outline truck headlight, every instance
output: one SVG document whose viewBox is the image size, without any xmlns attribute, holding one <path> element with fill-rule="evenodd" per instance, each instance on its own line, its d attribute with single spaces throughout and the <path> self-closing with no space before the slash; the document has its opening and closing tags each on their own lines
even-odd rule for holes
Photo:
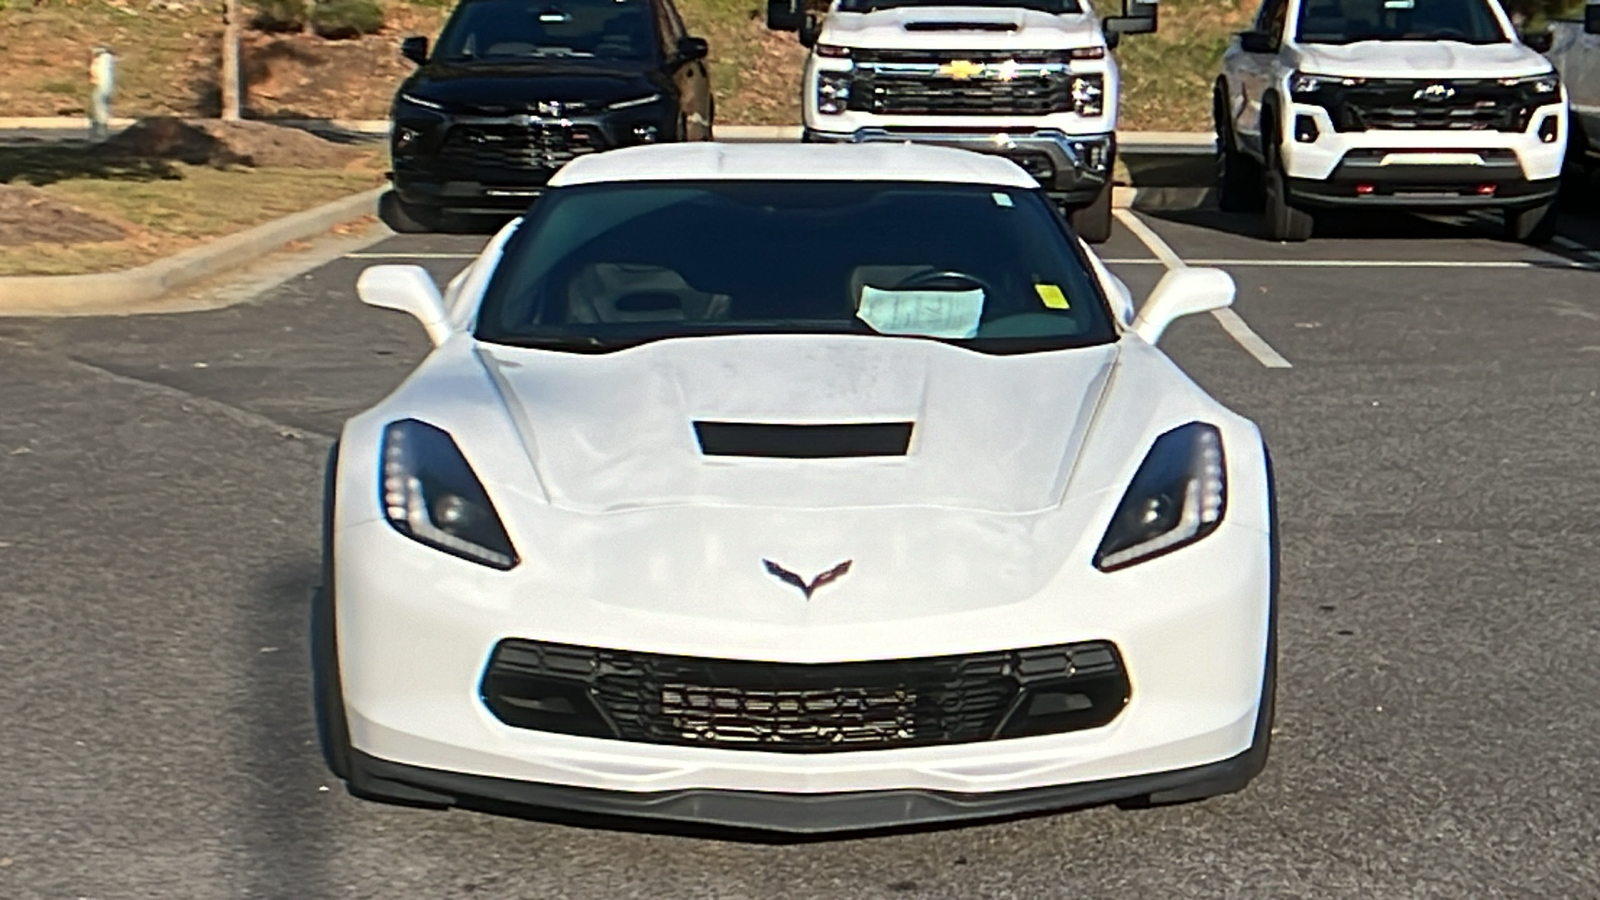
<svg viewBox="0 0 1600 900">
<path fill-rule="evenodd" d="M 1358 86 L 1366 79 L 1324 75 L 1304 72 L 1293 72 L 1289 79 L 1289 91 L 1292 99 L 1303 102 L 1311 102 L 1316 94 L 1326 88 L 1338 86 Z"/>
<path fill-rule="evenodd" d="M 1073 76 L 1071 90 L 1075 113 L 1082 117 L 1098 117 L 1104 113 L 1104 75 L 1096 73 Z"/>
<path fill-rule="evenodd" d="M 819 72 L 817 87 L 817 107 L 820 114 L 840 114 L 848 109 L 851 89 L 851 74 L 844 72 Z"/>
<path fill-rule="evenodd" d="M 1158 436 L 1138 469 L 1114 514 L 1093 561 L 1096 569 L 1107 572 L 1133 565 L 1198 541 L 1218 528 L 1226 508 L 1226 469 L 1220 432 L 1215 426 L 1193 421 Z"/>
<path fill-rule="evenodd" d="M 1520 86 L 1526 94 L 1537 96 L 1553 96 L 1559 93 L 1560 87 L 1559 75 L 1553 71 L 1540 75 L 1520 78 L 1502 79 L 1501 84 L 1509 86 Z"/>
</svg>

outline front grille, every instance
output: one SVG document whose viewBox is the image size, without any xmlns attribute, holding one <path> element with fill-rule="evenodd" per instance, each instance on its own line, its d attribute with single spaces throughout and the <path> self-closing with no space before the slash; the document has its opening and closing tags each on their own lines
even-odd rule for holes
<svg viewBox="0 0 1600 900">
<path fill-rule="evenodd" d="M 553 171 L 576 157 L 604 150 L 602 137 L 598 129 L 584 126 L 534 123 L 527 125 L 505 124 L 462 124 L 451 127 L 439 151 L 439 162 L 445 166 L 473 172 L 484 169 Z"/>
<path fill-rule="evenodd" d="M 857 79 L 853 87 L 850 109 L 888 115 L 1038 115 L 1071 111 L 1073 107 L 1069 80 L 1050 76 L 1021 78 L 1006 81 L 877 74 Z"/>
<path fill-rule="evenodd" d="M 1487 131 L 1520 132 L 1526 128 L 1533 108 L 1526 105 L 1520 88 L 1491 81 L 1467 80 L 1444 82 L 1407 79 L 1370 80 L 1359 86 L 1341 88 L 1338 93 L 1319 104 L 1326 107 L 1338 131 L 1394 130 Z"/>
<path fill-rule="evenodd" d="M 496 646 L 480 689 L 485 704 L 504 723 L 517 727 L 646 743 L 787 752 L 821 752 L 952 744 L 1065 732 L 1101 726 L 1114 719 L 1127 702 L 1129 685 L 1116 647 L 1105 641 L 966 655 L 847 663 L 797 664 L 660 655 L 509 639 Z"/>
</svg>

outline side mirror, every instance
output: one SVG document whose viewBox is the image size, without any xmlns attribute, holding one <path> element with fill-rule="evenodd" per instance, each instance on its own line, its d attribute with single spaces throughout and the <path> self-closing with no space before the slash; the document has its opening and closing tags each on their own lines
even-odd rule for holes
<svg viewBox="0 0 1600 900">
<path fill-rule="evenodd" d="M 429 38 L 422 36 L 411 36 L 403 39 L 400 46 L 400 55 L 418 65 L 422 65 L 427 62 L 429 46 Z"/>
<path fill-rule="evenodd" d="M 1585 7 L 1584 24 L 1584 32 L 1587 34 L 1600 34 L 1600 3 L 1591 2 Z"/>
<path fill-rule="evenodd" d="M 767 0 L 767 27 L 771 30 L 777 31 L 798 32 L 805 20 L 804 0 Z"/>
<path fill-rule="evenodd" d="M 709 53 L 709 45 L 706 39 L 698 37 L 684 37 L 677 43 L 678 61 L 684 63 L 705 59 Z"/>
<path fill-rule="evenodd" d="M 1102 20 L 1102 30 L 1106 36 L 1108 47 L 1114 49 L 1120 41 L 1121 35 L 1154 33 L 1157 29 L 1159 8 L 1158 3 L 1145 0 L 1124 0 L 1122 15 L 1107 17 Z"/>
<path fill-rule="evenodd" d="M 1547 53 L 1552 49 L 1554 42 L 1553 32 L 1552 31 L 1525 33 L 1520 36 L 1523 43 L 1531 49 L 1539 53 Z"/>
<path fill-rule="evenodd" d="M 371 306 L 396 310 L 409 313 L 421 322 L 434 346 L 439 346 L 451 335 L 452 331 L 440 292 L 432 278 L 420 265 L 380 265 L 366 268 L 358 278 L 357 291 L 362 301 Z"/>
<path fill-rule="evenodd" d="M 1180 267 L 1170 270 L 1163 276 L 1144 303 L 1132 325 L 1132 330 L 1147 343 L 1155 344 L 1173 321 L 1184 316 L 1216 310 L 1230 306 L 1236 294 L 1236 286 L 1231 276 L 1221 269 Z"/>
<path fill-rule="evenodd" d="M 799 29 L 798 38 L 800 44 L 808 49 L 814 47 L 819 41 L 821 30 L 821 23 L 816 15 L 807 13 Z"/>
<path fill-rule="evenodd" d="M 1255 31 L 1247 31 L 1239 34 L 1241 48 L 1245 53 L 1260 54 L 1276 53 L 1278 49 L 1278 41 L 1271 35 L 1265 32 Z"/>
</svg>

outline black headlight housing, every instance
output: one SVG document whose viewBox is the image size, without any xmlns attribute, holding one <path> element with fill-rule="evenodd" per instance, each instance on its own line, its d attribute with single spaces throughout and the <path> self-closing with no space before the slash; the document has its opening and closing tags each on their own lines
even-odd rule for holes
<svg viewBox="0 0 1600 900">
<path fill-rule="evenodd" d="M 1226 465 L 1220 432 L 1215 426 L 1199 422 L 1191 422 L 1160 435 L 1135 474 L 1114 515 L 1093 560 L 1096 569 L 1107 572 L 1125 568 L 1192 544 L 1213 532 L 1222 521 L 1226 508 Z"/>
<path fill-rule="evenodd" d="M 454 556 L 500 570 L 515 568 L 519 559 L 484 488 L 449 435 L 437 427 L 413 418 L 390 423 L 385 429 L 381 453 L 380 503 L 390 525 L 409 538 Z"/>
</svg>

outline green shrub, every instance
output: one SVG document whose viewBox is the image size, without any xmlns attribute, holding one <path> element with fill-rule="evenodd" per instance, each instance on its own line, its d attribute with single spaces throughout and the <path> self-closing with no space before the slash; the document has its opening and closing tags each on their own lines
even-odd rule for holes
<svg viewBox="0 0 1600 900">
<path fill-rule="evenodd" d="M 310 10 L 309 0 L 253 0 L 254 15 L 250 21 L 250 27 L 259 31 L 271 33 L 297 33 L 304 30 L 308 22 Z"/>
<path fill-rule="evenodd" d="M 381 31 L 384 24 L 384 13 L 375 0 L 321 0 L 311 9 L 310 24 L 313 31 L 320 36 L 329 39 L 349 39 Z"/>
</svg>

